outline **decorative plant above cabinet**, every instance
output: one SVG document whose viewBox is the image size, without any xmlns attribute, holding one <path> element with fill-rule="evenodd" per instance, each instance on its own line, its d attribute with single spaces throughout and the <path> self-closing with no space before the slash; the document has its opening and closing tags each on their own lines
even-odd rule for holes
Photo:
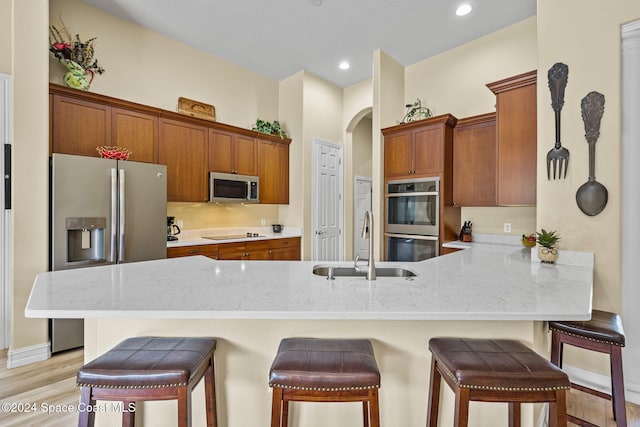
<svg viewBox="0 0 640 427">
<path fill-rule="evenodd" d="M 256 131 L 270 135 L 276 135 L 282 138 L 287 138 L 287 135 L 285 131 L 281 129 L 279 121 L 275 120 L 272 122 L 265 121 L 260 119 L 257 119 L 255 124 L 252 128 L 252 130 Z"/>
<path fill-rule="evenodd" d="M 61 25 L 59 29 L 54 25 L 49 25 L 49 49 L 60 62 L 68 71 L 63 78 L 64 85 L 70 87 L 77 89 L 88 90 L 91 83 L 96 73 L 101 74 L 105 71 L 98 63 L 97 59 L 94 56 L 94 43 L 97 38 L 91 38 L 86 41 L 82 41 L 77 33 L 73 38 L 60 18 Z"/>
</svg>

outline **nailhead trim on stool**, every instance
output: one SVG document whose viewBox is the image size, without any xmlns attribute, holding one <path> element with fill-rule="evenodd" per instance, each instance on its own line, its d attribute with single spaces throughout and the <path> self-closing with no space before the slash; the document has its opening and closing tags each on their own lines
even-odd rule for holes
<svg viewBox="0 0 640 427">
<path fill-rule="evenodd" d="M 363 339 L 335 339 L 289 338 L 282 340 L 270 370 L 269 386 L 273 388 L 271 427 L 288 427 L 288 401 L 331 402 L 354 402 L 361 401 L 363 405 L 363 421 L 365 427 L 379 427 L 379 414 L 378 391 L 380 384 L 380 375 L 370 341 Z"/>
<path fill-rule="evenodd" d="M 625 337 L 621 319 L 618 314 L 599 310 L 593 310 L 591 321 L 549 321 L 549 327 L 552 333 L 552 341 L 551 360 L 557 367 L 562 367 L 563 345 L 567 344 L 581 348 L 603 353 L 609 354 L 610 360 L 612 394 L 606 394 L 584 386 L 571 383 L 572 387 L 578 390 L 604 398 L 612 399 L 614 419 L 619 427 L 627 427 L 621 348 L 625 346 Z M 582 426 L 595 426 L 585 420 L 569 415 L 569 421 Z"/>
<path fill-rule="evenodd" d="M 566 406 L 566 392 L 570 385 L 568 376 L 557 367 L 517 340 L 495 339 L 472 339 L 439 337 L 429 340 L 429 349 L 432 355 L 427 427 L 436 427 L 438 423 L 439 403 L 441 378 L 454 390 L 455 397 L 454 427 L 466 427 L 468 423 L 470 401 L 505 402 L 509 403 L 509 426 L 520 427 L 520 403 L 548 402 L 550 406 L 549 417 L 549 426 L 567 426 Z"/>
<path fill-rule="evenodd" d="M 95 406 L 97 400 L 121 401 L 125 410 L 122 415 L 122 425 L 134 427 L 136 410 L 128 411 L 129 405 L 140 401 L 178 399 L 178 427 L 191 426 L 190 392 L 205 377 L 205 392 L 207 427 L 217 427 L 215 396 L 214 354 L 217 343 L 215 338 L 202 338 L 134 337 L 127 339 L 99 357 L 80 368 L 77 375 L 77 385 L 81 387 L 81 403 L 84 407 Z M 95 423 L 95 411 L 82 411 L 79 415 L 79 427 L 91 427 Z"/>
</svg>

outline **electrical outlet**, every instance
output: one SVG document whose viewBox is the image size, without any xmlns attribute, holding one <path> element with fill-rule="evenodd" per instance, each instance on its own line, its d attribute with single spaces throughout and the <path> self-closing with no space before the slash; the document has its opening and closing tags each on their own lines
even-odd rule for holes
<svg viewBox="0 0 640 427">
<path fill-rule="evenodd" d="M 265 218 L 261 218 L 261 226 L 265 226 L 266 224 L 266 220 Z"/>
<path fill-rule="evenodd" d="M 511 233 L 511 223 L 504 223 L 504 232 L 507 233 Z"/>
<path fill-rule="evenodd" d="M 179 228 L 183 228 L 183 220 L 180 219 L 176 221 L 176 223 Z"/>
</svg>

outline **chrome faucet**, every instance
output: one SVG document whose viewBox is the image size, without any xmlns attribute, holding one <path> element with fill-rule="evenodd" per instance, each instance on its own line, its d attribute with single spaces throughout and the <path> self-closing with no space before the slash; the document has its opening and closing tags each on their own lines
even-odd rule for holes
<svg viewBox="0 0 640 427">
<path fill-rule="evenodd" d="M 366 211 L 364 217 L 364 223 L 362 231 L 362 238 L 369 240 L 368 255 L 368 260 L 366 273 L 367 281 L 376 280 L 376 273 L 374 259 L 374 226 L 373 215 L 371 211 Z M 359 256 L 356 256 L 354 267 L 357 271 L 362 272 L 365 271 L 358 266 Z"/>
</svg>

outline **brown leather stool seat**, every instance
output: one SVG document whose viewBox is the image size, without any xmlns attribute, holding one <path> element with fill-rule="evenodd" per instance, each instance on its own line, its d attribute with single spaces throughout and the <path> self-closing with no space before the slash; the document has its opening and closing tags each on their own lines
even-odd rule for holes
<svg viewBox="0 0 640 427">
<path fill-rule="evenodd" d="M 621 348 L 625 346 L 625 337 L 621 319 L 618 314 L 593 309 L 591 321 L 549 321 L 549 327 L 552 332 L 552 343 L 551 360 L 555 365 L 562 367 L 563 344 L 567 344 L 590 350 L 610 354 L 612 394 L 606 394 L 593 389 L 572 383 L 573 388 L 604 398 L 612 400 L 614 417 L 618 426 L 627 426 L 625 406 L 625 398 Z M 569 421 L 584 426 L 594 425 L 574 416 L 568 415 Z"/>
<path fill-rule="evenodd" d="M 363 401 L 364 427 L 379 427 L 379 417 L 378 389 L 380 385 L 380 375 L 370 341 L 363 339 L 334 339 L 288 338 L 281 341 L 279 348 L 270 370 L 269 386 L 273 388 L 272 412 L 271 427 L 288 427 L 288 401 L 345 402 Z"/>
<path fill-rule="evenodd" d="M 520 403 L 550 402 L 549 426 L 567 426 L 566 405 L 566 391 L 570 386 L 568 375 L 519 341 L 503 339 L 474 339 L 437 337 L 429 340 L 429 348 L 432 353 L 432 358 L 427 427 L 437 427 L 441 379 L 443 378 L 455 393 L 455 408 L 454 427 L 464 427 L 468 425 L 469 401 L 498 402 L 509 402 L 509 426 L 520 426 Z"/>
<path fill-rule="evenodd" d="M 77 383 L 81 388 L 81 407 L 95 406 L 97 400 L 123 401 L 123 426 L 133 426 L 135 419 L 135 402 L 151 400 L 163 400 L 178 399 L 178 426 L 185 427 L 191 425 L 190 393 L 203 377 L 205 378 L 205 395 L 208 427 L 217 427 L 215 399 L 214 354 L 217 342 L 212 338 L 198 338 L 135 337 L 127 339 L 99 357 L 80 368 L 77 374 Z M 94 426 L 95 411 L 80 411 L 79 426 Z"/>
</svg>

